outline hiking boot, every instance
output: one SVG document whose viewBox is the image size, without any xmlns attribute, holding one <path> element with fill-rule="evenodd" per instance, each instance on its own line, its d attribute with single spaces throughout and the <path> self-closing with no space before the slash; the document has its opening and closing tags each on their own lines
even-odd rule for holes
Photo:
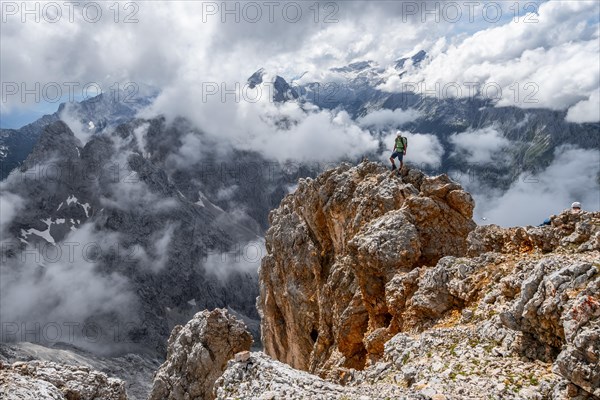
<svg viewBox="0 0 600 400">
<path fill-rule="evenodd" d="M 391 168 L 391 171 L 395 171 L 397 168 L 395 164 L 393 164 Z"/>
</svg>

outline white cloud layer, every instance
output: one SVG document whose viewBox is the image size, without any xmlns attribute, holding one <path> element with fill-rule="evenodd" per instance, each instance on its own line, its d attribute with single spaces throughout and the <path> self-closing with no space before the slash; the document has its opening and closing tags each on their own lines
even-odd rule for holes
<svg viewBox="0 0 600 400">
<path fill-rule="evenodd" d="M 110 313 L 124 317 L 132 315 L 136 301 L 126 278 L 116 273 L 102 274 L 97 271 L 96 261 L 101 254 L 117 249 L 118 237 L 114 234 L 96 231 L 91 223 L 80 226 L 75 232 L 71 232 L 59 246 L 30 246 L 15 259 L 8 259 L 0 270 L 0 291 L 2 295 L 0 306 L 0 314 L 5 328 L 18 324 L 16 339 L 46 342 L 61 341 L 79 345 L 88 349 L 94 349 L 99 345 L 93 340 L 86 340 L 85 328 L 89 316 Z M 24 326 L 30 330 L 29 337 L 23 336 Z"/>
<path fill-rule="evenodd" d="M 600 84 L 600 37 L 598 19 L 600 3 L 593 1 L 548 1 L 539 6 L 537 15 L 531 13 L 529 17 L 538 22 L 527 22 L 522 17 L 517 23 L 513 20 L 500 26 L 488 27 L 469 36 L 450 38 L 444 37 L 428 48 L 430 59 L 423 69 L 410 71 L 400 79 L 396 74 L 381 88 L 397 91 L 403 90 L 408 83 L 423 83 L 417 91 L 424 93 L 425 89 L 434 91 L 437 97 L 453 97 L 457 95 L 450 85 L 454 83 L 460 85 L 462 97 L 472 96 L 474 89 L 469 89 L 470 83 L 477 83 L 484 91 L 484 97 L 498 99 L 498 106 L 514 105 L 525 108 L 545 107 L 558 110 L 573 109 L 569 111 L 569 120 L 576 122 L 596 122 L 600 120 L 598 113 L 598 88 Z M 593 110 L 591 114 L 583 114 L 588 110 Z"/>
<path fill-rule="evenodd" d="M 102 17 L 96 22 L 88 22 L 82 16 L 88 6 L 77 3 L 73 8 L 73 22 L 69 21 L 68 9 L 59 2 L 36 2 L 42 18 L 36 23 L 30 14 L 24 22 L 20 3 L 14 3 L 19 10 L 4 15 L 1 55 L 3 62 L 3 82 L 22 84 L 29 90 L 38 86 L 42 98 L 53 98 L 57 86 L 68 97 L 70 83 L 76 83 L 72 92 L 80 97 L 100 86 L 106 93 L 122 87 L 127 82 L 152 85 L 167 90 L 169 102 L 190 98 L 180 91 L 194 92 L 194 112 L 203 108 L 202 83 L 244 82 L 246 78 L 260 67 L 289 78 L 304 72 L 312 79 L 328 79 L 329 67 L 342 66 L 354 61 L 372 60 L 384 66 L 391 65 L 396 59 L 424 48 L 431 56 L 423 71 L 414 70 L 401 80 L 395 74 L 386 87 L 397 90 L 402 81 L 434 83 L 462 82 L 497 83 L 502 89 L 502 104 L 513 104 L 516 87 L 512 85 L 519 81 L 519 106 L 526 107 L 568 108 L 589 99 L 599 83 L 599 3 L 595 1 L 564 1 L 552 0 L 533 7 L 531 2 L 518 2 L 516 6 L 523 15 L 525 9 L 537 12 L 515 22 L 512 18 L 516 2 L 500 3 L 502 16 L 498 22 L 485 17 L 481 4 L 470 12 L 460 1 L 462 16 L 454 21 L 444 4 L 436 1 L 410 2 L 418 8 L 410 13 L 405 2 L 341 2 L 319 3 L 319 13 L 310 2 L 279 2 L 272 14 L 262 5 L 258 21 L 251 21 L 253 14 L 243 1 L 227 5 L 239 9 L 232 14 L 225 14 L 222 2 L 133 2 L 138 9 L 129 24 L 123 20 L 134 11 L 125 1 L 102 4 Z M 3 112 L 29 106 L 37 100 L 33 94 L 25 95 L 20 89 L 0 104 Z M 47 12 L 50 4 L 60 4 L 63 15 L 59 22 L 49 24 Z M 295 22 L 292 4 L 301 4 L 300 18 Z M 528 95 L 538 103 L 524 103 Z M 437 8 L 437 15 L 425 12 Z M 210 10 L 211 5 L 218 8 L 215 13 Z"/>
<path fill-rule="evenodd" d="M 502 136 L 502 134 L 492 127 L 488 127 L 478 130 L 473 130 L 451 135 L 448 141 L 453 144 L 455 148 L 455 153 L 459 155 L 463 155 L 468 163 L 486 163 L 491 162 L 494 156 L 498 155 L 510 145 L 510 141 L 506 138 Z"/>
<path fill-rule="evenodd" d="M 267 254 L 264 239 L 259 239 L 245 243 L 238 244 L 228 252 L 209 254 L 203 264 L 203 267 L 207 274 L 213 275 L 223 282 L 233 273 L 243 273 L 256 274 L 260 265 L 261 259 Z"/>
<path fill-rule="evenodd" d="M 420 117 L 421 113 L 417 110 L 412 109 L 404 110 L 399 108 L 395 110 L 390 110 L 386 109 L 373 111 L 357 120 L 358 124 L 363 127 L 372 127 L 382 129 L 398 127 L 406 123 L 414 121 Z"/>
<path fill-rule="evenodd" d="M 479 224 L 491 223 L 506 226 L 538 225 L 550 215 L 559 213 L 565 209 L 569 208 L 571 203 L 575 201 L 581 202 L 584 209 L 590 211 L 600 211 L 600 186 L 598 182 L 598 177 L 600 173 L 600 155 L 598 151 L 581 149 L 569 146 L 557 147 L 555 159 L 549 167 L 537 175 L 522 174 L 508 191 L 499 196 L 495 193 L 483 192 L 477 182 L 464 183 L 467 189 L 471 191 L 476 201 L 475 218 Z"/>
</svg>

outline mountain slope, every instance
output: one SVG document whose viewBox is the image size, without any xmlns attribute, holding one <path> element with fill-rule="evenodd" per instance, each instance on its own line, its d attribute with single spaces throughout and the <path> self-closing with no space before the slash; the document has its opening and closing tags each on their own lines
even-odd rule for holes
<svg viewBox="0 0 600 400">
<path fill-rule="evenodd" d="M 28 156 L 46 126 L 63 118 L 75 121 L 83 126 L 87 135 L 91 135 L 102 132 L 106 128 L 115 127 L 131 120 L 139 110 L 149 105 L 157 94 L 142 95 L 137 93 L 133 96 L 123 91 L 113 91 L 109 93 L 103 93 L 97 96 L 79 102 L 61 103 L 56 112 L 45 116 L 19 129 L 0 129 L 0 180 L 4 180 L 12 170 L 19 166 Z"/>
<path fill-rule="evenodd" d="M 253 229 L 237 223 L 235 219 L 205 198 L 201 203 L 184 195 L 161 168 L 139 153 L 135 130 L 148 125 L 145 121 L 135 121 L 118 129 L 112 134 L 94 136 L 83 146 L 64 122 L 58 121 L 48 126 L 20 170 L 14 171 L 3 184 L 3 189 L 20 199 L 23 207 L 7 226 L 3 249 L 7 261 L 2 270 L 2 320 L 8 322 L 18 321 L 43 326 L 51 321 L 62 324 L 72 321 L 82 325 L 92 323 L 101 328 L 101 339 L 91 343 L 80 331 L 76 338 L 58 337 L 63 341 L 103 353 L 131 351 L 164 353 L 166 336 L 175 324 L 184 322 L 200 309 L 228 306 L 252 319 L 258 319 L 253 301 L 257 294 L 256 274 L 250 265 L 243 269 L 237 268 L 235 262 L 246 243 L 259 237 Z M 25 307 L 19 306 L 22 291 L 39 291 Z M 44 337 L 34 336 L 38 340 L 44 344 Z M 28 258 L 23 254 L 38 254 Z M 49 302 L 43 296 L 55 299 Z"/>
</svg>

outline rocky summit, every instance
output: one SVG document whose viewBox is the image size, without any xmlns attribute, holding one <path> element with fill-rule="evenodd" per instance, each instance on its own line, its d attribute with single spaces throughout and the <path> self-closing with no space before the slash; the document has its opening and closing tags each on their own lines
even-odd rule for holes
<svg viewBox="0 0 600 400">
<path fill-rule="evenodd" d="M 446 176 L 429 177 L 416 170 L 404 169 L 402 178 L 391 174 L 378 164 L 366 162 L 354 168 L 347 164 L 323 174 L 314 180 L 301 180 L 295 195 L 286 197 L 270 217 L 272 226 L 266 234 L 268 253 L 261 265 L 259 307 L 262 318 L 262 334 L 266 353 L 296 368 L 323 375 L 338 367 L 361 369 L 382 357 L 385 342 L 398 332 L 410 329 L 422 329 L 454 302 L 452 296 L 424 288 L 406 305 L 418 288 L 419 270 L 425 272 L 427 266 L 434 266 L 443 256 L 460 256 L 467 252 L 467 235 L 476 228 L 472 218 L 474 203 L 470 195 Z"/>
<path fill-rule="evenodd" d="M 232 358 L 238 352 L 250 350 L 252 343 L 252 336 L 248 333 L 244 324 L 233 317 L 226 310 L 216 309 L 211 312 L 205 311 L 196 314 L 193 319 L 184 326 L 177 326 L 173 331 L 169 339 L 167 360 L 160 368 L 155 377 L 154 385 L 148 400 L 160 400 L 213 399 L 212 392 L 214 382 L 222 373 L 228 360 Z"/>
<path fill-rule="evenodd" d="M 600 213 L 566 212 L 552 217 L 550 226 L 503 229 L 494 225 L 477 227 L 471 218 L 474 205 L 470 195 L 445 175 L 429 177 L 414 169 L 404 168 L 398 177 L 376 163 L 364 162 L 357 166 L 343 165 L 314 179 L 301 180 L 296 192 L 286 197 L 270 217 L 271 227 L 266 234 L 268 255 L 261 261 L 259 306 L 262 319 L 262 336 L 265 354 L 295 368 L 350 387 L 384 383 L 404 388 L 403 396 L 418 398 L 575 398 L 593 398 L 600 395 Z M 311 396 L 288 379 L 255 382 L 262 373 L 226 374 L 222 378 L 238 376 L 221 385 L 238 388 L 232 397 L 253 398 L 257 390 L 276 392 L 275 398 L 304 398 Z M 322 398 L 358 398 L 354 394 L 334 390 Z M 279 371 L 262 359 L 251 368 Z"/>
</svg>

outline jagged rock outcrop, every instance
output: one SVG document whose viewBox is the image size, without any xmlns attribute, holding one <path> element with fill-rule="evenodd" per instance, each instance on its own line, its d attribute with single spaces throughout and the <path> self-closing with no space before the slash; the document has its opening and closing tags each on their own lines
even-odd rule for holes
<svg viewBox="0 0 600 400">
<path fill-rule="evenodd" d="M 473 204 L 469 195 L 445 176 L 428 177 L 416 170 L 404 169 L 400 178 L 371 163 L 365 162 L 355 167 L 344 165 L 313 180 L 301 181 L 295 194 L 286 197 L 279 208 L 270 215 L 272 226 L 267 235 L 267 251 L 260 270 L 261 288 L 258 304 L 263 317 L 262 331 L 266 354 L 293 367 L 351 386 L 380 383 L 404 386 L 406 398 L 476 398 L 490 396 L 505 399 L 592 399 L 600 396 L 600 318 L 600 212 L 565 212 L 552 217 L 551 226 L 510 228 L 491 226 L 475 227 L 470 218 Z M 271 390 L 259 377 L 237 373 L 242 387 L 234 393 L 250 396 L 257 387 Z M 288 397 L 302 396 L 302 385 L 282 388 Z M 242 367 L 232 363 L 232 372 Z M 283 381 L 283 375 L 273 379 Z"/>
<path fill-rule="evenodd" d="M 562 248 L 579 252 L 600 250 L 600 227 L 597 222 L 600 218 L 600 212 L 590 213 L 586 212 L 574 213 L 569 211 L 550 217 L 551 225 L 548 227 L 520 227 L 504 229 L 494 225 L 479 226 L 469 235 L 469 255 L 473 256 L 486 252 L 513 253 L 519 253 L 535 251 L 550 252 Z"/>
<path fill-rule="evenodd" d="M 266 353 L 296 368 L 321 373 L 335 366 L 361 369 L 382 355 L 383 343 L 405 327 L 418 327 L 422 325 L 419 314 L 409 312 L 398 305 L 411 291 L 412 270 L 426 265 L 433 266 L 442 257 L 448 255 L 465 255 L 467 248 L 467 235 L 476 227 L 471 218 L 474 204 L 470 195 L 446 176 L 428 177 L 417 170 L 403 169 L 401 178 L 392 174 L 379 164 L 364 162 L 355 167 L 345 164 L 314 179 L 300 180 L 297 191 L 283 200 L 280 207 L 270 214 L 271 227 L 266 236 L 268 253 L 261 263 L 259 308 L 262 315 L 262 334 Z M 386 286 L 393 281 L 404 281 L 404 292 Z"/>
<path fill-rule="evenodd" d="M 104 373 L 111 377 L 121 379 L 125 384 L 129 400 L 146 400 L 151 390 L 153 377 L 162 362 L 148 354 L 127 354 L 119 356 L 98 356 L 64 343 L 58 344 L 52 347 L 48 347 L 28 342 L 11 342 L 9 343 L 0 343 L 0 364 L 9 365 L 19 362 L 42 361 L 55 363 L 61 365 L 70 365 L 80 367 L 84 367 Z"/>
<path fill-rule="evenodd" d="M 600 397 L 600 258 L 593 262 L 578 262 L 557 258 L 549 258 L 539 262 L 522 283 L 516 300 L 508 311 L 501 314 L 502 322 L 510 328 L 528 333 L 537 341 L 544 346 L 545 353 L 555 356 L 559 353 L 554 366 L 556 371 L 578 386 Z"/>
<path fill-rule="evenodd" d="M 0 365 L 0 398 L 8 400 L 35 399 L 42 400 L 127 400 L 127 396 L 124 382 L 118 379 L 108 377 L 106 374 L 81 366 L 63 365 L 51 362 L 32 361 L 30 362 L 17 362 L 10 365 Z"/>
<path fill-rule="evenodd" d="M 185 326 L 176 326 L 173 330 L 169 339 L 167 359 L 156 374 L 149 400 L 200 400 L 213 399 L 213 384 L 222 373 L 228 361 L 238 352 L 249 350 L 252 344 L 252 337 L 247 331 L 244 323 L 234 318 L 225 309 L 216 309 L 212 311 L 206 310 L 196 314 Z"/>
<path fill-rule="evenodd" d="M 222 400 L 237 399 L 250 399 L 273 400 L 279 399 L 298 400 L 344 400 L 355 399 L 366 400 L 371 399 L 375 400 L 397 398 L 405 393 L 401 388 L 383 384 L 356 386 L 346 386 L 324 380 L 306 372 L 293 369 L 288 365 L 271 359 L 263 353 L 253 353 L 248 360 L 242 362 L 230 361 L 226 370 L 216 383 L 215 388 L 216 399 Z"/>
</svg>

